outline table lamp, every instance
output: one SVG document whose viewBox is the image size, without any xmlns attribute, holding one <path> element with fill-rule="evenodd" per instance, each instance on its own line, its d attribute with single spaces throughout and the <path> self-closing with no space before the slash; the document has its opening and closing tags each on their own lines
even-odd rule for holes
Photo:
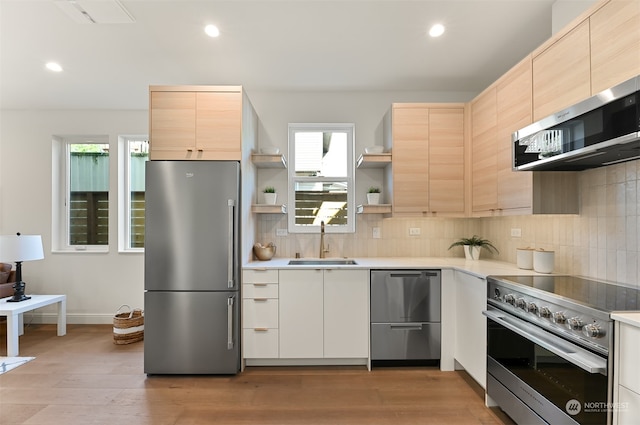
<svg viewBox="0 0 640 425">
<path fill-rule="evenodd" d="M 8 299 L 7 302 L 18 302 L 27 300 L 32 298 L 24 295 L 25 284 L 22 280 L 22 272 L 21 267 L 23 261 L 39 260 L 44 258 L 42 240 L 40 235 L 22 235 L 18 232 L 17 235 L 4 235 L 0 236 L 0 260 L 5 261 L 15 262 L 16 266 L 16 281 L 13 286 L 14 290 L 14 294 L 12 298 Z"/>
</svg>

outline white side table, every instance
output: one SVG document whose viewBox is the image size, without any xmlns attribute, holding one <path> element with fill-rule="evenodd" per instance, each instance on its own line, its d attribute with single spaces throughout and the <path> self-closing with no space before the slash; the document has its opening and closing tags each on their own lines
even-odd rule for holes
<svg viewBox="0 0 640 425">
<path fill-rule="evenodd" d="M 7 316 L 7 357 L 18 356 L 19 350 L 19 336 L 24 333 L 24 329 L 22 317 L 23 313 L 34 310 L 38 308 L 57 303 L 57 335 L 62 336 L 66 334 L 66 295 L 30 295 L 31 299 L 19 302 L 7 302 L 10 297 L 0 299 L 0 316 Z"/>
</svg>

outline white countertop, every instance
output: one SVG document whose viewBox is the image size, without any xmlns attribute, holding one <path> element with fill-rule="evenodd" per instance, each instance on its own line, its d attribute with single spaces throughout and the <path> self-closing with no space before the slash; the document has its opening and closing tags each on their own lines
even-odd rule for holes
<svg viewBox="0 0 640 425">
<path fill-rule="evenodd" d="M 630 325 L 635 326 L 640 328 L 640 312 L 625 312 L 615 313 L 615 312 L 611 314 L 611 318 L 618 321 L 629 324 Z"/>
<path fill-rule="evenodd" d="M 243 269 L 281 269 L 285 268 L 296 269 L 337 268 L 346 269 L 422 269 L 427 268 L 448 269 L 454 269 L 469 273 L 483 278 L 489 275 L 533 275 L 540 274 L 530 270 L 519 269 L 514 263 L 486 260 L 467 260 L 463 258 L 441 257 L 364 257 L 362 258 L 348 258 L 355 261 L 356 265 L 329 265 L 325 266 L 311 265 L 289 265 L 290 258 L 276 258 L 266 261 L 253 261 L 243 265 Z M 324 258 L 329 261 L 332 258 Z"/>
</svg>

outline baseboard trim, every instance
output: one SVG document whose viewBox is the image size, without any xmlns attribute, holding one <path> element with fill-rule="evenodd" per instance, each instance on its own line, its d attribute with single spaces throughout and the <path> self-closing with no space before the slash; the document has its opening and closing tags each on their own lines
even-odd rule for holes
<svg viewBox="0 0 640 425">
<path fill-rule="evenodd" d="M 114 314 L 81 314 L 67 313 L 66 317 L 67 319 L 67 324 L 113 324 Z M 37 324 L 57 324 L 57 313 L 50 313 L 28 312 L 24 314 L 24 323 L 26 324 L 30 323 Z"/>
</svg>

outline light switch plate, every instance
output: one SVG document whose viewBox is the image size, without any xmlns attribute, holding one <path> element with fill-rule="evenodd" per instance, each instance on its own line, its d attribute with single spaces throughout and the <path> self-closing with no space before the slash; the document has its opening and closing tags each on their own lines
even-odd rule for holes
<svg viewBox="0 0 640 425">
<path fill-rule="evenodd" d="M 409 231 L 409 235 L 414 236 L 420 235 L 421 233 L 421 229 L 419 228 L 410 228 Z"/>
<path fill-rule="evenodd" d="M 522 235 L 521 228 L 511 228 L 511 236 L 514 237 L 521 237 Z"/>
<path fill-rule="evenodd" d="M 373 227 L 372 232 L 372 237 L 375 239 L 380 239 L 381 237 L 381 229 L 378 227 Z"/>
<path fill-rule="evenodd" d="M 276 236 L 282 237 L 283 236 L 287 236 L 288 232 L 287 233 L 287 229 L 276 229 Z"/>
</svg>

